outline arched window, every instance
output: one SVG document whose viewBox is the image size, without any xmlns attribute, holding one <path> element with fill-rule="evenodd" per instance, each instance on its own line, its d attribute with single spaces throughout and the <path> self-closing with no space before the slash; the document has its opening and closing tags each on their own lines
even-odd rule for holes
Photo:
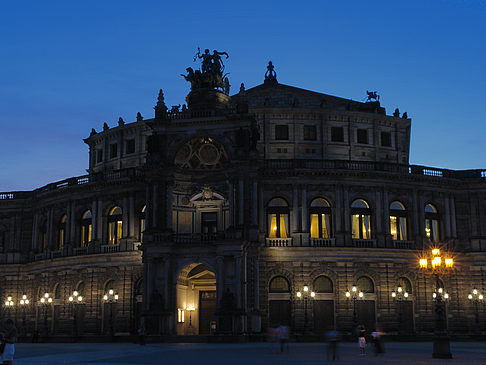
<svg viewBox="0 0 486 365">
<path fill-rule="evenodd" d="M 285 277 L 281 276 L 276 276 L 270 281 L 269 290 L 270 293 L 286 293 L 290 292 L 290 286 L 288 281 Z"/>
<path fill-rule="evenodd" d="M 331 279 L 326 276 L 318 276 L 314 281 L 313 286 L 314 292 L 319 293 L 333 293 L 333 284 L 331 280 Z"/>
<path fill-rule="evenodd" d="M 390 208 L 390 232 L 393 240 L 407 240 L 407 212 L 404 205 L 401 202 L 395 201 L 390 204 L 389 210 Z"/>
<path fill-rule="evenodd" d="M 143 232 L 145 231 L 146 223 L 146 205 L 144 205 L 140 213 L 140 241 L 144 240 L 143 239 Z"/>
<path fill-rule="evenodd" d="M 59 223 L 58 236 L 58 250 L 62 250 L 64 247 L 65 242 L 66 224 L 67 216 L 65 213 L 61 218 Z"/>
<path fill-rule="evenodd" d="M 122 210 L 119 206 L 115 206 L 109 211 L 108 220 L 108 244 L 119 244 L 120 239 L 122 236 Z"/>
<path fill-rule="evenodd" d="M 91 240 L 92 242 L 92 214 L 90 210 L 86 210 L 82 215 L 81 220 L 81 247 L 86 247 Z"/>
<path fill-rule="evenodd" d="M 361 199 L 353 201 L 351 206 L 352 224 L 352 239 L 371 239 L 371 210 L 367 202 Z"/>
<path fill-rule="evenodd" d="M 440 237 L 439 230 L 439 214 L 437 208 L 431 204 L 427 204 L 425 207 L 425 233 L 427 238 L 432 242 L 439 242 Z"/>
<path fill-rule="evenodd" d="M 409 295 L 412 294 L 412 287 L 411 283 L 409 279 L 405 277 L 400 277 L 398 280 L 398 284 L 403 290 L 404 291 L 408 293 Z"/>
<path fill-rule="evenodd" d="M 61 297 L 62 293 L 61 295 L 61 289 L 62 289 L 60 284 L 58 283 L 57 283 L 54 288 L 54 298 L 55 300 L 59 300 L 62 299 Z"/>
<path fill-rule="evenodd" d="M 435 287 L 435 290 L 438 290 L 440 288 L 445 289 L 445 287 L 443 281 L 440 279 L 436 279 L 434 283 Z"/>
<path fill-rule="evenodd" d="M 273 198 L 269 203 L 267 209 L 268 233 L 269 238 L 287 238 L 288 234 L 289 222 L 288 223 L 289 215 L 289 210 L 287 202 L 281 198 Z"/>
<path fill-rule="evenodd" d="M 84 297 L 85 295 L 84 290 L 85 292 L 85 283 L 82 281 L 80 281 L 75 288 L 75 290 L 79 293 L 77 294 Z"/>
<path fill-rule="evenodd" d="M 361 276 L 357 281 L 357 286 L 359 290 L 365 293 L 374 293 L 374 286 L 373 282 L 370 278 L 366 276 Z"/>
<path fill-rule="evenodd" d="M 317 198 L 312 201 L 310 207 L 309 211 L 310 217 L 310 238 L 331 238 L 331 209 L 330 205 L 326 200 L 321 198 Z"/>
</svg>

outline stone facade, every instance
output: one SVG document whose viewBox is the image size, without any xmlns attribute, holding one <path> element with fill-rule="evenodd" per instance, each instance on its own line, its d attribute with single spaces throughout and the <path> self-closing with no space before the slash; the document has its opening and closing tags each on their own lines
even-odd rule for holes
<svg viewBox="0 0 486 365">
<path fill-rule="evenodd" d="M 3 305 L 3 314 L 16 318 L 21 333 L 63 336 L 135 333 L 142 324 L 148 333 L 166 335 L 243 334 L 260 333 L 277 324 L 289 324 L 294 333 L 319 334 L 332 327 L 349 333 L 357 320 L 371 327 L 379 325 L 389 332 L 430 334 L 434 326 L 433 298 L 436 280 L 418 270 L 419 252 L 433 242 L 454 253 L 455 270 L 440 278 L 451 299 L 446 306 L 450 333 L 465 334 L 486 330 L 486 317 L 481 306 L 477 318 L 474 306 L 466 297 L 474 287 L 485 294 L 486 246 L 486 170 L 456 171 L 409 165 L 410 119 L 397 111 L 390 117 L 378 101 L 359 102 L 279 84 L 275 78 L 230 97 L 214 89 L 195 89 L 188 95 L 189 107 L 167 109 L 161 91 L 154 118 L 127 123 L 120 119 L 118 126 L 91 133 L 85 140 L 89 147 L 89 174 L 54 183 L 32 191 L 0 193 L 0 272 L 5 279 L 0 282 L 0 295 L 4 303 L 11 296 L 13 306 Z M 366 294 L 354 303 L 344 295 L 356 283 Z M 390 296 L 399 283 L 410 295 L 399 303 Z M 83 297 L 80 305 L 68 301 L 75 290 Z M 102 299 L 111 290 L 118 296 L 115 304 Z M 52 301 L 40 302 L 46 292 Z M 30 303 L 19 304 L 24 294 Z"/>
</svg>

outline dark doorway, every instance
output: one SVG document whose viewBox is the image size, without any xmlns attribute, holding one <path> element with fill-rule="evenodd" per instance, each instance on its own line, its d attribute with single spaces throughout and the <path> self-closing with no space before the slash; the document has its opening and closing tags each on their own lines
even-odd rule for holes
<svg viewBox="0 0 486 365">
<path fill-rule="evenodd" d="M 269 327 L 277 327 L 280 325 L 285 325 L 290 326 L 291 312 L 290 300 L 269 300 Z"/>
<path fill-rule="evenodd" d="M 316 300 L 313 302 L 314 326 L 314 333 L 322 334 L 326 331 L 334 329 L 334 300 Z"/>
<path fill-rule="evenodd" d="M 375 306 L 375 302 L 371 300 L 361 300 L 363 301 L 358 300 L 357 304 L 358 324 L 364 324 L 366 331 L 369 333 L 374 330 L 376 325 Z"/>
<path fill-rule="evenodd" d="M 200 291 L 199 294 L 199 335 L 208 335 L 210 332 L 210 327 L 211 321 L 216 321 L 216 291 Z"/>
<path fill-rule="evenodd" d="M 402 306 L 402 321 L 401 326 L 399 329 L 402 333 L 407 334 L 412 334 L 414 331 L 413 305 L 413 301 L 402 301 L 402 302 L 398 304 Z"/>
<path fill-rule="evenodd" d="M 217 213 L 215 212 L 202 212 L 201 217 L 201 233 L 204 234 L 213 234 L 217 232 Z"/>
</svg>

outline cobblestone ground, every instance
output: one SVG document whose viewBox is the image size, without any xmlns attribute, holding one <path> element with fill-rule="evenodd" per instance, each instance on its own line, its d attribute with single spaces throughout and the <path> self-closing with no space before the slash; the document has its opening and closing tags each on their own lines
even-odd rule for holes
<svg viewBox="0 0 486 365">
<path fill-rule="evenodd" d="M 98 343 L 90 344 L 81 343 L 73 344 L 26 344 L 20 343 L 17 347 L 14 365 L 35 364 L 108 364 L 138 365 L 147 364 L 183 365 L 189 364 L 206 365 L 245 365 L 298 364 L 313 365 L 331 363 L 326 360 L 326 343 L 291 343 L 288 353 L 280 353 L 276 343 L 216 344 L 148 344 L 144 346 L 129 343 L 105 344 Z M 385 344 L 386 352 L 383 357 L 375 357 L 369 347 L 367 356 L 360 356 L 357 344 L 351 343 L 341 343 L 339 347 L 339 360 L 334 363 L 341 364 L 427 364 L 464 364 L 468 365 L 479 364 L 486 364 L 486 342 L 459 342 L 451 344 L 452 360 L 431 359 L 432 343 L 407 343 L 391 342 Z"/>
</svg>

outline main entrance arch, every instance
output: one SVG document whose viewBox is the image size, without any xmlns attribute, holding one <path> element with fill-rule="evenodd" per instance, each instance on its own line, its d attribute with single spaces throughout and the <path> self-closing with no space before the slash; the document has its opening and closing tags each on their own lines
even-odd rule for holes
<svg viewBox="0 0 486 365">
<path fill-rule="evenodd" d="M 177 294 L 176 299 L 177 307 L 175 315 L 176 323 L 176 335 L 206 335 L 210 333 L 210 327 L 212 322 L 216 323 L 216 310 L 217 306 L 216 293 L 216 280 L 214 271 L 208 266 L 202 263 L 192 263 L 184 267 L 178 275 L 176 289 Z"/>
</svg>

